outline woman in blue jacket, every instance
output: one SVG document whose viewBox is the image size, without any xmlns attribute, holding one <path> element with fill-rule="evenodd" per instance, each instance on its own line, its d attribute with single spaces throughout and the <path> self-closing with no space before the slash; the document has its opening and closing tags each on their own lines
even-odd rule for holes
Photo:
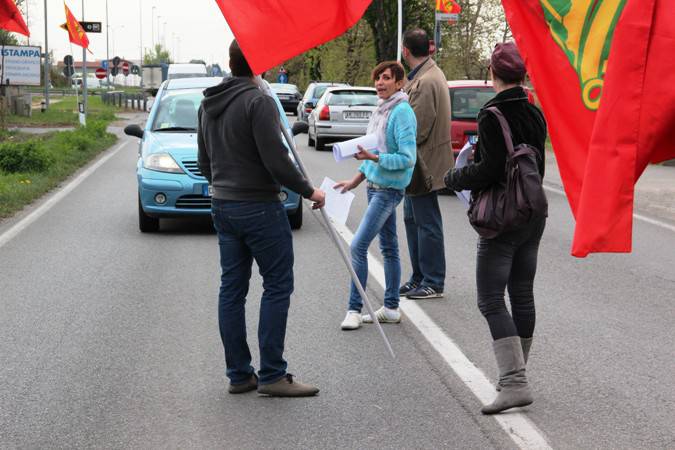
<svg viewBox="0 0 675 450">
<path fill-rule="evenodd" d="M 392 60 L 378 64 L 371 75 L 379 98 L 378 107 L 371 117 L 366 133 L 377 135 L 378 147 L 372 153 L 360 147 L 360 152 L 354 156 L 363 161 L 358 172 L 352 179 L 339 182 L 334 186 L 345 192 L 356 187 L 366 179 L 367 186 L 368 207 L 351 244 L 352 264 L 361 283 L 365 289 L 368 273 L 367 252 L 370 244 L 377 235 L 384 260 L 385 284 L 384 306 L 375 312 L 378 321 L 388 323 L 399 323 L 401 318 L 398 306 L 401 273 L 396 226 L 396 208 L 403 198 L 405 189 L 411 180 L 416 160 L 416 118 L 406 95 L 402 90 L 405 73 L 401 64 Z M 352 282 L 347 315 L 341 325 L 342 330 L 351 330 L 359 328 L 363 322 L 373 321 L 369 316 L 361 316 L 362 298 Z"/>
</svg>

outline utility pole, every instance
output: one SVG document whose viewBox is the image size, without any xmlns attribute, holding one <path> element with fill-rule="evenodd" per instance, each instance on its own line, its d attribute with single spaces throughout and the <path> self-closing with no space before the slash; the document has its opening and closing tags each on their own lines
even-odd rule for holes
<svg viewBox="0 0 675 450">
<path fill-rule="evenodd" d="M 48 34 L 47 17 L 48 19 L 47 10 L 47 0 L 44 0 L 45 41 L 45 48 L 44 71 L 45 95 L 45 109 L 49 109 L 49 86 L 50 82 L 49 69 L 49 55 L 48 38 Z"/>
<path fill-rule="evenodd" d="M 152 6 L 151 21 L 151 38 L 152 48 L 154 52 L 155 41 L 154 40 L 154 18 L 156 6 Z"/>
<path fill-rule="evenodd" d="M 139 0 L 139 27 L 140 33 L 139 31 L 140 43 L 140 60 L 139 64 L 140 72 L 140 86 L 143 90 L 143 73 L 142 71 L 144 54 L 143 49 L 143 45 L 142 22 L 143 24 L 142 15 L 142 0 Z"/>
<path fill-rule="evenodd" d="M 87 50 L 83 47 L 82 52 L 83 50 L 83 105 L 85 120 L 86 124 L 86 116 L 88 108 L 87 109 L 88 104 L 87 97 L 87 73 L 86 58 L 86 54 Z M 82 0 L 82 21 L 84 21 L 84 0 Z"/>
<path fill-rule="evenodd" d="M 105 5 L 106 9 L 106 77 L 108 90 L 111 88 L 110 77 L 110 67 L 109 44 L 109 32 L 110 24 L 109 26 L 108 5 L 108 0 L 107 0 Z"/>
</svg>

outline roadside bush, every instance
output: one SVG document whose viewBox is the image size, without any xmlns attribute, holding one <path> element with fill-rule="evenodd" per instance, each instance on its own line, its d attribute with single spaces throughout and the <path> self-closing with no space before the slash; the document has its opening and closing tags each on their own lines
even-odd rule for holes
<svg viewBox="0 0 675 450">
<path fill-rule="evenodd" d="M 77 130 L 77 131 L 68 133 L 65 139 L 65 143 L 67 146 L 77 150 L 83 152 L 94 146 L 96 139 L 92 136 L 83 130 Z"/>
<path fill-rule="evenodd" d="M 103 120 L 89 120 L 86 126 L 83 131 L 87 134 L 95 138 L 102 138 L 106 136 L 107 131 L 106 131 L 108 123 Z"/>
<path fill-rule="evenodd" d="M 37 140 L 30 140 L 25 142 L 15 143 L 7 143 L 0 145 L 0 169 L 6 173 L 35 172 L 41 172 L 46 171 L 53 162 L 53 158 L 49 154 L 41 141 Z"/>
</svg>

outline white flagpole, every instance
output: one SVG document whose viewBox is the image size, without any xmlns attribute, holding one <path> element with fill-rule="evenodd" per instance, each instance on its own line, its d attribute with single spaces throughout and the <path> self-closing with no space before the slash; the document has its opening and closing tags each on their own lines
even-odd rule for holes
<svg viewBox="0 0 675 450">
<path fill-rule="evenodd" d="M 402 6 L 403 0 L 398 0 L 398 38 L 397 43 L 398 41 L 397 50 L 397 61 L 401 63 L 402 34 L 402 17 L 403 13 Z"/>
<path fill-rule="evenodd" d="M 330 235 L 341 256 L 362 299 L 365 307 L 382 337 L 387 348 L 393 359 L 395 359 L 395 353 L 371 306 L 364 288 L 361 284 L 357 276 L 351 263 L 351 259 L 342 245 L 339 237 L 324 209 L 320 209 L 320 213 L 326 225 Z M 301 172 L 309 181 L 310 179 L 297 151 L 293 137 L 290 134 L 282 122 L 280 127 L 284 137 L 298 165 Z M 274 95 L 259 75 L 256 82 L 266 95 Z"/>
</svg>

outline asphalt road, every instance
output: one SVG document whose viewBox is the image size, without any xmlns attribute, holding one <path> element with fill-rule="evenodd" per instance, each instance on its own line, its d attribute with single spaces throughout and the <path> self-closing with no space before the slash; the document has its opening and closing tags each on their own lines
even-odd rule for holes
<svg viewBox="0 0 675 450">
<path fill-rule="evenodd" d="M 406 317 L 401 325 L 385 327 L 399 358 L 392 362 L 372 325 L 351 333 L 338 330 L 346 309 L 349 279 L 318 218 L 306 209 L 303 229 L 294 232 L 296 288 L 289 318 L 287 353 L 290 373 L 321 388 L 319 397 L 308 399 L 268 399 L 252 394 L 228 396 L 216 312 L 219 274 L 217 240 L 208 221 L 166 221 L 158 234 L 141 234 L 137 228 L 135 175 L 136 144 L 131 140 L 53 207 L 0 248 L 0 448 L 514 448 L 516 444 L 494 419 L 479 414 L 480 402 Z M 522 410 L 553 448 L 675 448 L 675 359 L 674 344 L 675 233 L 657 226 L 636 222 L 634 252 L 629 255 L 597 255 L 581 260 L 569 256 L 573 222 L 565 199 L 550 193 L 550 216 L 542 244 L 536 288 L 538 323 L 528 371 L 536 403 Z M 457 199 L 446 195 L 442 199 L 448 268 L 445 298 L 418 303 L 478 368 L 491 376 L 497 374 L 487 328 L 475 305 L 475 236 Z M 353 175 L 357 162 L 335 163 L 330 153 L 307 148 L 305 135 L 298 137 L 301 155 L 318 186 L 325 175 L 337 180 Z M 250 344 L 255 349 L 260 279 L 256 273 L 251 284 L 248 313 Z M 364 187 L 358 189 L 347 226 L 354 232 L 366 205 Z M 410 273 L 401 216 L 399 227 L 404 277 Z M 0 225 L 0 236 L 26 216 L 29 211 Z M 370 282 L 372 298 L 381 303 L 381 288 Z M 370 250 L 380 259 L 376 244 Z"/>
</svg>

